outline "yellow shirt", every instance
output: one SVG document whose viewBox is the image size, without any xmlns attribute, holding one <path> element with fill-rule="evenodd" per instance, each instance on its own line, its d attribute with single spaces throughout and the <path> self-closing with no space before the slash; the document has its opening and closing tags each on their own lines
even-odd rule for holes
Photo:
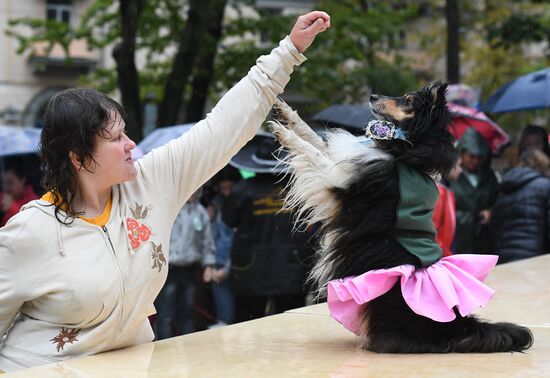
<svg viewBox="0 0 550 378">
<path fill-rule="evenodd" d="M 108 200 L 104 209 L 102 213 L 96 217 L 92 218 L 84 217 L 78 217 L 81 219 L 91 224 L 97 225 L 101 227 L 105 226 L 109 218 L 112 207 L 112 194 Z M 54 204 L 53 193 L 48 192 L 42 196 L 41 199 L 49 202 Z"/>
</svg>

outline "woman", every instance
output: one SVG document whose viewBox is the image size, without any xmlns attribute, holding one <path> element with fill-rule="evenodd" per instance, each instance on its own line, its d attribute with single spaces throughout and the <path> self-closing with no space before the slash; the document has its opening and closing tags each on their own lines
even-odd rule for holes
<svg viewBox="0 0 550 378">
<path fill-rule="evenodd" d="M 543 127 L 536 125 L 527 125 L 523 130 L 520 138 L 519 145 L 519 152 L 520 157 L 526 150 L 532 149 L 536 149 L 544 152 L 546 156 L 550 157 L 550 147 L 548 143 L 548 132 Z"/>
<path fill-rule="evenodd" d="M 499 195 L 493 208 L 493 215 L 491 225 L 491 238 L 493 251 L 500 256 L 499 263 L 504 263 L 549 253 L 550 229 L 549 225 L 550 219 L 550 182 L 548 178 L 550 166 L 550 160 L 542 150 L 534 149 L 529 149 L 521 155 L 519 166 L 507 172 L 504 176 L 500 188 Z"/>
<path fill-rule="evenodd" d="M 0 370 L 8 371 L 149 342 L 154 338 L 147 317 L 155 312 L 153 301 L 166 280 L 168 248 L 171 228 L 179 210 L 190 196 L 218 170 L 253 136 L 288 81 L 294 66 L 306 60 L 301 54 L 313 41 L 316 35 L 331 25 L 327 13 L 317 11 L 299 17 L 289 36 L 267 56 L 260 57 L 247 76 L 225 95 L 207 117 L 180 138 L 134 162 L 130 153 L 136 144 L 123 133 L 125 126 L 120 105 L 104 95 L 90 89 L 74 89 L 59 93 L 50 100 L 45 111 L 41 145 L 47 195 L 40 200 L 31 202 L 0 231 L 0 335 L 7 334 L 0 344 Z"/>
</svg>

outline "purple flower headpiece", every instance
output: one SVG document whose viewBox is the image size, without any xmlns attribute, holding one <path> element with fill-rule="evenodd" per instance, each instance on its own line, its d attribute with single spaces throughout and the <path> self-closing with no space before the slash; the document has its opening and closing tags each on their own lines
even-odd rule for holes
<svg viewBox="0 0 550 378">
<path fill-rule="evenodd" d="M 392 122 L 381 120 L 372 120 L 367 124 L 366 131 L 366 137 L 371 139 L 380 140 L 384 140 L 399 139 L 407 141 L 407 132 L 395 126 Z"/>
</svg>

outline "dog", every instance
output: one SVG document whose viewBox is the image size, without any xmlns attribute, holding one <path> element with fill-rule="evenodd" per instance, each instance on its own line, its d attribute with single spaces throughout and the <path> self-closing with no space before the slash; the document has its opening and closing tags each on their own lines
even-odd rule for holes
<svg viewBox="0 0 550 378">
<path fill-rule="evenodd" d="M 318 300 L 330 299 L 330 289 L 339 290 L 345 279 L 361 276 L 367 272 L 378 274 L 382 269 L 394 273 L 402 268 L 411 274 L 428 274 L 431 269 L 443 269 L 440 250 L 429 246 L 427 258 L 414 249 L 418 245 L 434 243 L 435 229 L 422 231 L 408 230 L 400 222 L 400 207 L 409 206 L 411 217 L 418 216 L 425 224 L 428 216 L 432 229 L 431 216 L 437 193 L 432 177 L 446 175 L 455 164 L 457 158 L 449 128 L 451 120 L 445 97 L 447 84 L 434 82 L 415 92 L 399 97 L 370 95 L 370 104 L 375 120 L 368 123 L 367 132 L 369 137 L 355 136 L 343 130 L 328 131 L 325 142 L 281 99 L 274 106 L 277 117 L 271 124 L 274 135 L 287 153 L 284 163 L 290 167 L 289 187 L 285 207 L 296 210 L 296 227 L 317 224 L 319 228 L 319 244 L 315 263 L 309 278 L 317 288 Z M 349 328 L 359 335 L 361 348 L 380 353 L 435 353 L 466 352 L 477 353 L 522 351 L 532 346 L 533 338 L 530 329 L 509 323 L 490 323 L 477 319 L 460 305 L 452 306 L 444 316 L 426 315 L 414 307 L 404 294 L 411 295 L 410 290 L 397 280 L 386 292 L 357 306 L 356 329 Z M 483 286 L 483 304 L 493 295 Z M 455 259 L 484 257 L 480 255 L 456 255 Z M 422 307 L 425 303 L 421 297 L 416 307 Z M 427 188 L 415 194 L 416 187 Z M 485 272 L 478 275 L 482 281 L 485 277 Z M 490 264 L 492 268 L 496 262 L 496 256 Z"/>
</svg>

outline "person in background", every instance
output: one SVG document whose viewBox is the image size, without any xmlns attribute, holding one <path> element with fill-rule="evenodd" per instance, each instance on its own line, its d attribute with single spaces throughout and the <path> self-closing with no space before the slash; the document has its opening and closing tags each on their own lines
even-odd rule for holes
<svg viewBox="0 0 550 378">
<path fill-rule="evenodd" d="M 448 175 L 448 176 L 440 180 L 437 184 L 439 192 L 439 196 L 434 209 L 433 216 L 433 220 L 437 233 L 435 238 L 438 245 L 442 248 L 443 256 L 450 256 L 453 252 L 453 244 L 456 227 L 456 204 L 454 194 L 450 188 L 450 182 L 455 182 L 459 177 L 462 172 L 461 160 L 459 156 L 454 167 Z"/>
<path fill-rule="evenodd" d="M 3 192 L 1 195 L 0 193 L 2 210 L 3 215 L 0 221 L 0 227 L 4 226 L 8 221 L 12 217 L 19 212 L 20 208 L 27 203 L 38 198 L 31 185 L 28 183 L 24 167 L 21 161 L 13 159 L 5 165 L 4 169 L 1 174 Z"/>
<path fill-rule="evenodd" d="M 234 313 L 234 300 L 230 283 L 231 253 L 234 237 L 234 230 L 225 224 L 222 219 L 223 202 L 229 197 L 235 184 L 242 179 L 238 170 L 232 166 L 228 165 L 217 174 L 214 178 L 214 196 L 211 200 L 207 208 L 212 222 L 216 249 L 216 256 L 212 278 L 211 287 L 215 307 L 217 316 L 217 322 L 212 326 L 221 326 L 233 323 Z"/>
<path fill-rule="evenodd" d="M 157 299 L 156 335 L 158 340 L 172 337 L 178 334 L 187 334 L 195 331 L 193 320 L 193 307 L 195 299 L 197 277 L 202 273 L 203 281 L 208 282 L 212 280 L 213 274 L 213 267 L 215 260 L 215 247 L 211 224 L 207 211 L 199 202 L 200 194 L 197 192 L 191 196 L 179 213 L 172 228 L 169 252 L 169 267 L 167 279 Z"/>
<path fill-rule="evenodd" d="M 468 128 L 462 136 L 457 146 L 462 165 L 462 172 L 457 180 L 450 183 L 450 188 L 454 192 L 456 201 L 456 214 L 455 253 L 489 253 L 489 224 L 491 216 L 491 208 L 495 201 L 498 190 L 498 183 L 495 173 L 490 167 L 490 148 L 481 135 L 474 128 Z"/>
<path fill-rule="evenodd" d="M 499 255 L 499 263 L 504 263 L 550 253 L 550 181 L 548 177 L 550 173 L 550 158 L 540 149 L 527 149 L 520 157 L 519 165 L 506 173 L 501 184 L 499 194 L 493 208 L 493 215 L 491 225 L 491 243 L 493 252 Z"/>
<path fill-rule="evenodd" d="M 519 149 L 518 153 L 520 157 L 527 150 L 532 149 L 536 149 L 544 152 L 546 156 L 550 157 L 550 147 L 548 143 L 548 132 L 543 127 L 535 125 L 527 125 L 523 130 L 520 138 L 519 145 Z"/>
<path fill-rule="evenodd" d="M 306 294 L 305 282 L 308 268 L 307 263 L 312 250 L 308 247 L 309 233 L 294 229 L 291 211 L 282 208 L 286 182 L 276 175 L 285 168 L 273 156 L 280 147 L 271 134 L 258 134 L 229 162 L 235 167 L 254 172 L 255 176 L 240 182 L 234 187 L 230 196 L 225 202 L 222 215 L 225 223 L 230 227 L 236 228 L 235 237 L 231 253 L 231 283 L 235 298 L 235 322 L 240 322 L 304 306 Z"/>
</svg>

